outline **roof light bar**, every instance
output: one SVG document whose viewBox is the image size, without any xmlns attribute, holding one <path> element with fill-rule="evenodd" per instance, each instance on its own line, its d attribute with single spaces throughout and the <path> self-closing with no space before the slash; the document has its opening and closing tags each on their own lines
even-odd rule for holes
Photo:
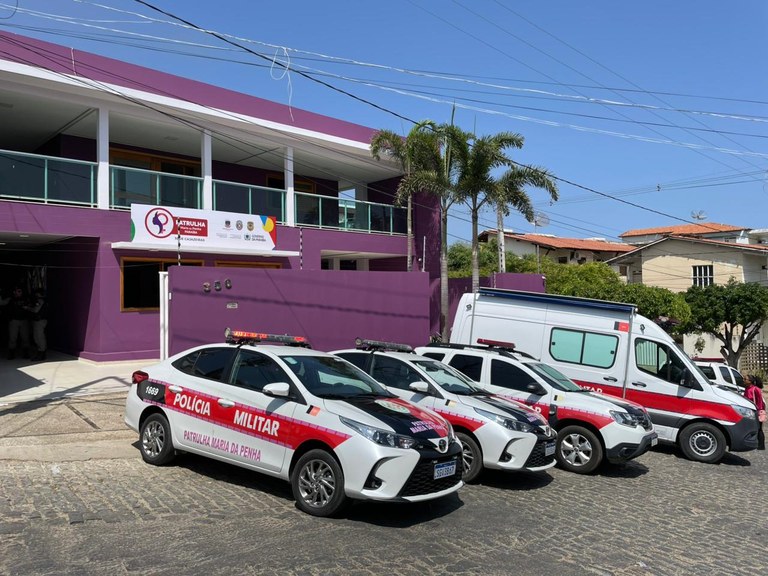
<svg viewBox="0 0 768 576">
<path fill-rule="evenodd" d="M 492 347 L 514 351 L 515 349 L 515 344 L 512 342 L 499 341 L 490 339 L 478 338 L 476 343 Z"/>
<path fill-rule="evenodd" d="M 291 346 L 311 347 L 305 337 L 297 336 L 253 332 L 249 331 L 235 330 L 228 328 L 225 331 L 225 339 L 227 343 L 233 343 L 240 344 L 253 342 L 276 343 L 280 343 Z"/>
<path fill-rule="evenodd" d="M 355 345 L 357 349 L 368 350 L 385 350 L 401 352 L 413 352 L 413 348 L 409 345 L 405 344 L 382 341 L 363 339 L 359 337 L 355 339 Z"/>
</svg>

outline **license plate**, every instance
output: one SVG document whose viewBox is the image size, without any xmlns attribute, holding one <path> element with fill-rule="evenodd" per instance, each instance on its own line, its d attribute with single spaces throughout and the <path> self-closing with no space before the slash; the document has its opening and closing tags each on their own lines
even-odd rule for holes
<svg viewBox="0 0 768 576">
<path fill-rule="evenodd" d="M 456 461 L 451 461 L 453 462 L 448 462 L 435 464 L 434 470 L 434 474 L 433 478 L 438 479 L 448 477 L 454 475 L 456 472 Z"/>
<path fill-rule="evenodd" d="M 544 452 L 545 456 L 550 456 L 554 454 L 555 453 L 556 445 L 555 441 L 551 441 L 546 443 Z"/>
<path fill-rule="evenodd" d="M 658 439 L 659 438 L 655 437 L 651 440 L 651 446 L 656 446 L 658 443 Z"/>
</svg>

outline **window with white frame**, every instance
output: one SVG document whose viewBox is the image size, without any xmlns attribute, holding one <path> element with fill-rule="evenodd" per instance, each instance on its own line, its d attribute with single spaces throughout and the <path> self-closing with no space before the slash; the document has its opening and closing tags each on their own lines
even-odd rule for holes
<svg viewBox="0 0 768 576">
<path fill-rule="evenodd" d="M 697 265 L 692 267 L 692 278 L 694 286 L 705 287 L 713 284 L 714 282 L 713 265 Z"/>
</svg>

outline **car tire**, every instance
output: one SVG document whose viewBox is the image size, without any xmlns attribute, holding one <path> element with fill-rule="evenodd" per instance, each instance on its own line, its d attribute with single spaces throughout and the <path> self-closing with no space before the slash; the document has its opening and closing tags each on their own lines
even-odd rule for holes
<svg viewBox="0 0 768 576">
<path fill-rule="evenodd" d="M 462 480 L 466 483 L 470 483 L 476 480 L 482 471 L 483 467 L 482 451 L 476 440 L 472 437 L 459 431 L 456 435 L 462 445 Z"/>
<path fill-rule="evenodd" d="M 167 464 L 172 461 L 175 455 L 175 451 L 173 446 L 171 430 L 168 420 L 163 414 L 156 413 L 147 417 L 142 424 L 140 430 L 140 443 L 139 447 L 143 460 L 148 463 L 154 465 L 159 466 Z"/>
<path fill-rule="evenodd" d="M 291 476 L 291 484 L 294 497 L 298 508 L 311 515 L 321 517 L 329 517 L 341 511 L 348 501 L 344 491 L 344 476 L 340 465 L 334 457 L 326 451 L 321 449 L 313 449 L 300 457 L 295 466 Z"/>
<path fill-rule="evenodd" d="M 557 439 L 556 456 L 559 468 L 579 474 L 589 474 L 595 471 L 603 459 L 603 449 L 599 438 L 590 430 L 584 427 L 576 425 L 570 425 L 559 431 Z"/>
<path fill-rule="evenodd" d="M 696 422 L 688 426 L 681 431 L 678 441 L 681 450 L 686 457 L 691 460 L 707 463 L 716 463 L 720 461 L 725 453 L 726 449 L 726 440 L 724 435 L 720 429 L 713 425 L 705 422 Z"/>
</svg>

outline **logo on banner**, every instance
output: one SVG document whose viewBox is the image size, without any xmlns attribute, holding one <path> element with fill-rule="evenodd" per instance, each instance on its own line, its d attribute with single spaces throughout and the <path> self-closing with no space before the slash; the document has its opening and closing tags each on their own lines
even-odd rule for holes
<svg viewBox="0 0 768 576">
<path fill-rule="evenodd" d="M 172 214 L 166 209 L 162 208 L 155 208 L 147 212 L 145 219 L 145 227 L 149 234 L 157 238 L 165 238 L 170 236 L 174 231 L 174 222 Z"/>
</svg>

